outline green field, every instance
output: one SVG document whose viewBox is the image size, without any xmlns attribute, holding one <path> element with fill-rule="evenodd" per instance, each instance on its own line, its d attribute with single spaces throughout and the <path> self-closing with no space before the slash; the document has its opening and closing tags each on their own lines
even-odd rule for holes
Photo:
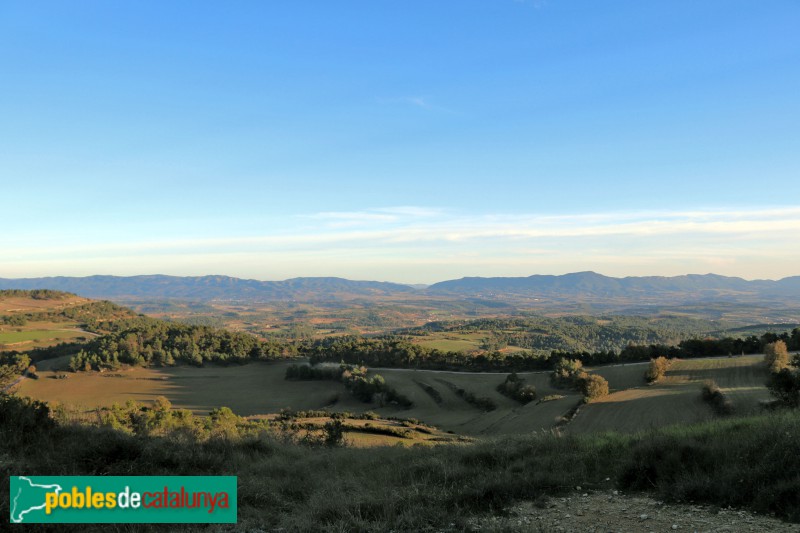
<svg viewBox="0 0 800 533">
<path fill-rule="evenodd" d="M 19 343 L 29 341 L 34 341 L 60 339 L 73 338 L 81 336 L 87 336 L 86 332 L 75 330 L 65 330 L 60 329 L 56 330 L 34 330 L 7 332 L 0 333 L 0 343 L 5 344 Z"/>
<path fill-rule="evenodd" d="M 473 436 L 482 436 L 526 433 L 552 429 L 582 398 L 575 392 L 552 388 L 548 373 L 520 373 L 521 377 L 536 387 L 539 397 L 561 394 L 565 397 L 551 401 L 522 405 L 498 393 L 495 389 L 507 375 L 398 369 L 378 369 L 370 372 L 382 374 L 388 383 L 413 401 L 413 408 L 381 407 L 359 401 L 352 397 L 340 383 L 329 381 L 285 381 L 286 362 L 260 363 L 223 367 L 209 365 L 205 367 L 137 368 L 105 373 L 65 373 L 67 358 L 61 358 L 39 363 L 40 379 L 23 381 L 17 390 L 20 394 L 43 400 L 81 406 L 86 409 L 134 400 L 147 402 L 158 396 L 165 396 L 175 405 L 202 415 L 219 406 L 227 406 L 242 416 L 276 413 L 285 408 L 297 410 L 325 409 L 355 412 L 371 410 L 381 415 L 417 419 L 446 431 Z M 609 430 L 633 431 L 672 424 L 707 420 L 713 417 L 712 409 L 700 400 L 700 385 L 706 379 L 714 379 L 729 397 L 737 411 L 743 414 L 755 411 L 760 401 L 770 398 L 764 384 L 766 374 L 760 364 L 761 356 L 746 356 L 675 361 L 662 381 L 648 386 L 643 379 L 646 364 L 601 367 L 594 370 L 608 379 L 613 393 L 601 400 L 582 407 L 578 414 L 564 429 L 569 432 L 586 433 Z M 493 401 L 498 408 L 486 412 L 469 403 L 453 391 L 460 388 Z"/>
<path fill-rule="evenodd" d="M 63 323 L 41 322 L 39 323 L 30 323 L 23 326 L 0 326 L 0 349 L 3 345 L 7 350 L 27 350 L 47 346 L 51 346 L 60 342 L 65 342 L 81 338 L 87 339 L 95 335 L 79 329 L 77 323 Z"/>
</svg>

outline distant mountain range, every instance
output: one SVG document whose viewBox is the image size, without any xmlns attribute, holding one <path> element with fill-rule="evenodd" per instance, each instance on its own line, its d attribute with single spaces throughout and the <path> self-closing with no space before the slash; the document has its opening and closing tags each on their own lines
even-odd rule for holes
<svg viewBox="0 0 800 533">
<path fill-rule="evenodd" d="M 333 277 L 319 277 L 297 278 L 281 281 L 261 281 L 222 276 L 183 277 L 159 275 L 148 275 L 124 277 L 97 275 L 86 277 L 56 277 L 13 279 L 0 279 L 0 289 L 24 289 L 47 288 L 69 292 L 92 298 L 118 299 L 122 298 L 167 299 L 181 299 L 202 301 L 217 300 L 252 300 L 256 301 L 301 300 L 306 301 L 331 300 L 357 296 L 370 297 L 415 292 L 414 288 L 402 284 L 368 281 L 355 281 Z"/>
<path fill-rule="evenodd" d="M 751 296 L 756 297 L 800 297 L 800 276 L 788 277 L 777 281 L 767 280 L 750 281 L 736 277 L 729 277 L 712 274 L 668 277 L 655 276 L 615 278 L 591 272 L 579 272 L 559 276 L 547 275 L 535 275 L 528 277 L 495 277 L 491 278 L 473 277 L 435 283 L 428 288 L 429 292 L 487 297 L 500 295 L 550 298 L 555 297 L 582 297 L 634 299 L 664 297 L 700 300 Z"/>
<path fill-rule="evenodd" d="M 25 279 L 0 279 L 0 289 L 23 289 L 46 288 L 71 292 L 87 297 L 115 299 L 135 298 L 150 299 L 182 299 L 202 301 L 218 300 L 291 301 L 326 301 L 358 297 L 417 296 L 446 296 L 452 298 L 481 298 L 490 300 L 539 299 L 596 301 L 606 299 L 658 302 L 727 301 L 786 301 L 800 298 L 800 275 L 779 280 L 748 280 L 711 274 L 668 277 L 655 276 L 615 278 L 591 272 L 580 272 L 563 275 L 535 275 L 527 277 L 471 277 L 440 282 L 427 287 L 375 281 L 355 281 L 333 277 L 296 278 L 282 281 L 268 281 L 248 280 L 224 276 L 185 277 L 154 275 L 124 277 L 110 276 L 29 278 Z"/>
</svg>

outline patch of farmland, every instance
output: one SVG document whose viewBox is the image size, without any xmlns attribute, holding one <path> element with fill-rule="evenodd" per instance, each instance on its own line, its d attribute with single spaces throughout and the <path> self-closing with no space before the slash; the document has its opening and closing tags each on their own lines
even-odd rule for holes
<svg viewBox="0 0 800 533">
<path fill-rule="evenodd" d="M 484 374 L 460 372 L 443 372 L 419 370 L 382 369 L 375 371 L 385 377 L 386 382 L 413 400 L 414 406 L 409 410 L 377 409 L 378 413 L 417 418 L 440 428 L 470 435 L 509 434 L 552 429 L 563 415 L 569 411 L 581 397 L 577 393 L 553 388 L 546 373 L 519 373 L 526 383 L 536 387 L 539 398 L 549 395 L 560 394 L 566 397 L 556 400 L 537 404 L 536 400 L 524 406 L 500 394 L 495 388 L 506 379 L 507 374 Z M 491 399 L 498 407 L 494 410 L 486 412 L 467 402 L 453 391 L 453 385 L 477 396 Z M 430 394 L 419 383 L 434 389 L 438 394 Z"/>
<path fill-rule="evenodd" d="M 618 365 L 587 368 L 588 371 L 599 375 L 608 380 L 610 391 L 618 391 L 642 386 L 646 384 L 644 375 L 648 367 L 649 363 L 631 363 Z"/>
<path fill-rule="evenodd" d="M 579 413 L 568 426 L 569 432 L 582 433 L 610 430 L 629 432 L 679 423 L 690 423 L 709 419 L 714 415 L 709 406 L 700 399 L 701 383 L 710 379 L 716 381 L 731 401 L 737 414 L 745 414 L 757 409 L 761 400 L 769 399 L 770 395 L 764 384 L 768 376 L 762 364 L 762 355 L 737 357 L 722 357 L 673 361 L 664 379 L 653 385 L 642 385 L 613 393 L 602 399 L 582 407 Z M 622 367 L 597 368 L 597 373 L 602 375 L 609 370 Z M 622 384 L 626 377 L 612 374 Z M 640 377 L 647 366 L 640 365 Z M 632 372 L 628 379 L 634 380 L 635 376 Z"/>
<path fill-rule="evenodd" d="M 12 297 L 0 299 L 0 314 L 33 313 L 62 309 L 90 302 L 91 300 L 84 298 L 75 296 L 62 299 L 47 300 L 49 299 L 37 299 L 22 297 Z"/>
<path fill-rule="evenodd" d="M 758 409 L 760 401 L 772 398 L 765 386 L 769 374 L 763 364 L 763 355 L 749 355 L 745 356 L 679 360 L 673 363 L 667 373 L 668 378 L 675 381 L 691 381 L 700 384 L 705 380 L 712 379 L 719 385 L 725 395 L 731 400 L 737 413 L 743 414 Z"/>
<path fill-rule="evenodd" d="M 247 365 L 222 367 L 208 365 L 202 368 L 184 366 L 169 368 L 133 368 L 122 371 L 101 373 L 65 372 L 66 358 L 62 358 L 61 370 L 49 364 L 49 370 L 40 370 L 38 380 L 25 379 L 19 387 L 17 393 L 42 400 L 55 401 L 91 408 L 125 402 L 129 399 L 148 403 L 158 396 L 165 396 L 177 407 L 189 409 L 198 414 L 206 414 L 215 407 L 226 406 L 242 416 L 278 412 L 283 408 L 302 409 L 318 409 L 331 405 L 336 399 L 350 396 L 340 383 L 323 381 L 313 382 L 291 382 L 284 379 L 287 363 L 252 363 Z M 363 411 L 370 405 L 358 403 Z M 58 379 L 57 375 L 65 375 L 66 379 Z"/>
</svg>

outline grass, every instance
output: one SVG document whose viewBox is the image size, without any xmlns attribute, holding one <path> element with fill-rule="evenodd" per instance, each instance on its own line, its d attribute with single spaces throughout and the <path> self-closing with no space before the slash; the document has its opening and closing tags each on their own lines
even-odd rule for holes
<svg viewBox="0 0 800 533">
<path fill-rule="evenodd" d="M 352 447 L 398 446 L 428 445 L 427 446 L 449 443 L 470 442 L 462 437 L 458 437 L 430 427 L 408 422 L 403 423 L 395 420 L 376 419 L 366 420 L 346 418 L 342 420 L 344 426 L 345 442 Z M 318 417 L 314 418 L 295 418 L 293 422 L 314 432 L 314 428 L 320 429 L 332 419 L 328 417 Z"/>
<path fill-rule="evenodd" d="M 0 314 L 34 313 L 39 312 L 56 310 L 74 306 L 84 304 L 91 300 L 76 296 L 72 296 L 62 299 L 57 299 L 53 300 L 43 299 L 40 300 L 26 297 L 13 297 L 0 299 Z"/>
<path fill-rule="evenodd" d="M 31 322 L 23 326 L 0 325 L 0 346 L 5 345 L 7 350 L 16 350 L 21 351 L 50 346 L 63 342 L 73 341 L 82 337 L 88 339 L 94 335 L 79 329 L 79 324 L 72 322 Z"/>
<path fill-rule="evenodd" d="M 85 337 L 88 335 L 86 332 L 78 330 L 52 329 L 54 330 L 29 330 L 5 332 L 0 332 L 0 343 L 4 344 L 21 343 L 28 341 L 51 340 L 58 340 L 73 339 L 77 337 Z"/>
<path fill-rule="evenodd" d="M 489 336 L 488 332 L 463 333 L 453 332 L 433 332 L 421 337 L 414 337 L 414 343 L 428 348 L 437 349 L 443 351 L 468 351 L 478 349 L 483 339 Z"/>
<path fill-rule="evenodd" d="M 405 531 L 464 530 L 471 515 L 498 512 L 514 502 L 567 492 L 579 484 L 585 491 L 614 487 L 655 492 L 661 500 L 743 507 L 800 522 L 800 455 L 796 452 L 800 437 L 800 413 L 795 411 L 748 418 L 735 418 L 632 435 L 605 433 L 585 437 L 561 436 L 550 432 L 495 439 L 472 445 L 400 448 L 308 448 L 289 445 L 265 436 L 237 440 L 213 439 L 207 443 L 131 436 L 107 430 L 74 426 L 54 427 L 41 416 L 4 401 L 0 418 L 0 470 L 4 476 L 23 472 L 32 475 L 237 475 L 239 479 L 239 525 L 240 530 L 333 531 Z M 159 526 L 87 526 L 82 531 L 158 531 Z M 201 526 L 164 526 L 165 530 L 215 530 Z M 0 484 L 0 498 L 8 500 L 8 484 Z M 41 525 L 37 531 L 61 530 Z"/>
</svg>

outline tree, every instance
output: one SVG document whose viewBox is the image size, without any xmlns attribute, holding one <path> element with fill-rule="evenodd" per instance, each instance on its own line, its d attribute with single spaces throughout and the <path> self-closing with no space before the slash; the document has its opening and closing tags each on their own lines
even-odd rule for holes
<svg viewBox="0 0 800 533">
<path fill-rule="evenodd" d="M 645 374 L 645 378 L 649 383 L 653 383 L 664 377 L 670 364 L 670 360 L 662 356 L 651 360 L 648 369 Z"/>
<path fill-rule="evenodd" d="M 765 345 L 764 350 L 764 361 L 771 373 L 777 373 L 789 366 L 789 355 L 785 341 L 779 340 Z"/>
<path fill-rule="evenodd" d="M 580 380 L 580 389 L 584 396 L 584 398 L 587 403 L 599 398 L 603 397 L 609 394 L 609 388 L 607 380 L 601 376 L 594 374 L 584 374 Z"/>
<path fill-rule="evenodd" d="M 767 384 L 771 394 L 781 402 L 790 407 L 796 408 L 800 407 L 800 371 L 797 370 L 793 371 L 788 368 L 784 368 L 778 372 L 773 374 Z"/>
</svg>

